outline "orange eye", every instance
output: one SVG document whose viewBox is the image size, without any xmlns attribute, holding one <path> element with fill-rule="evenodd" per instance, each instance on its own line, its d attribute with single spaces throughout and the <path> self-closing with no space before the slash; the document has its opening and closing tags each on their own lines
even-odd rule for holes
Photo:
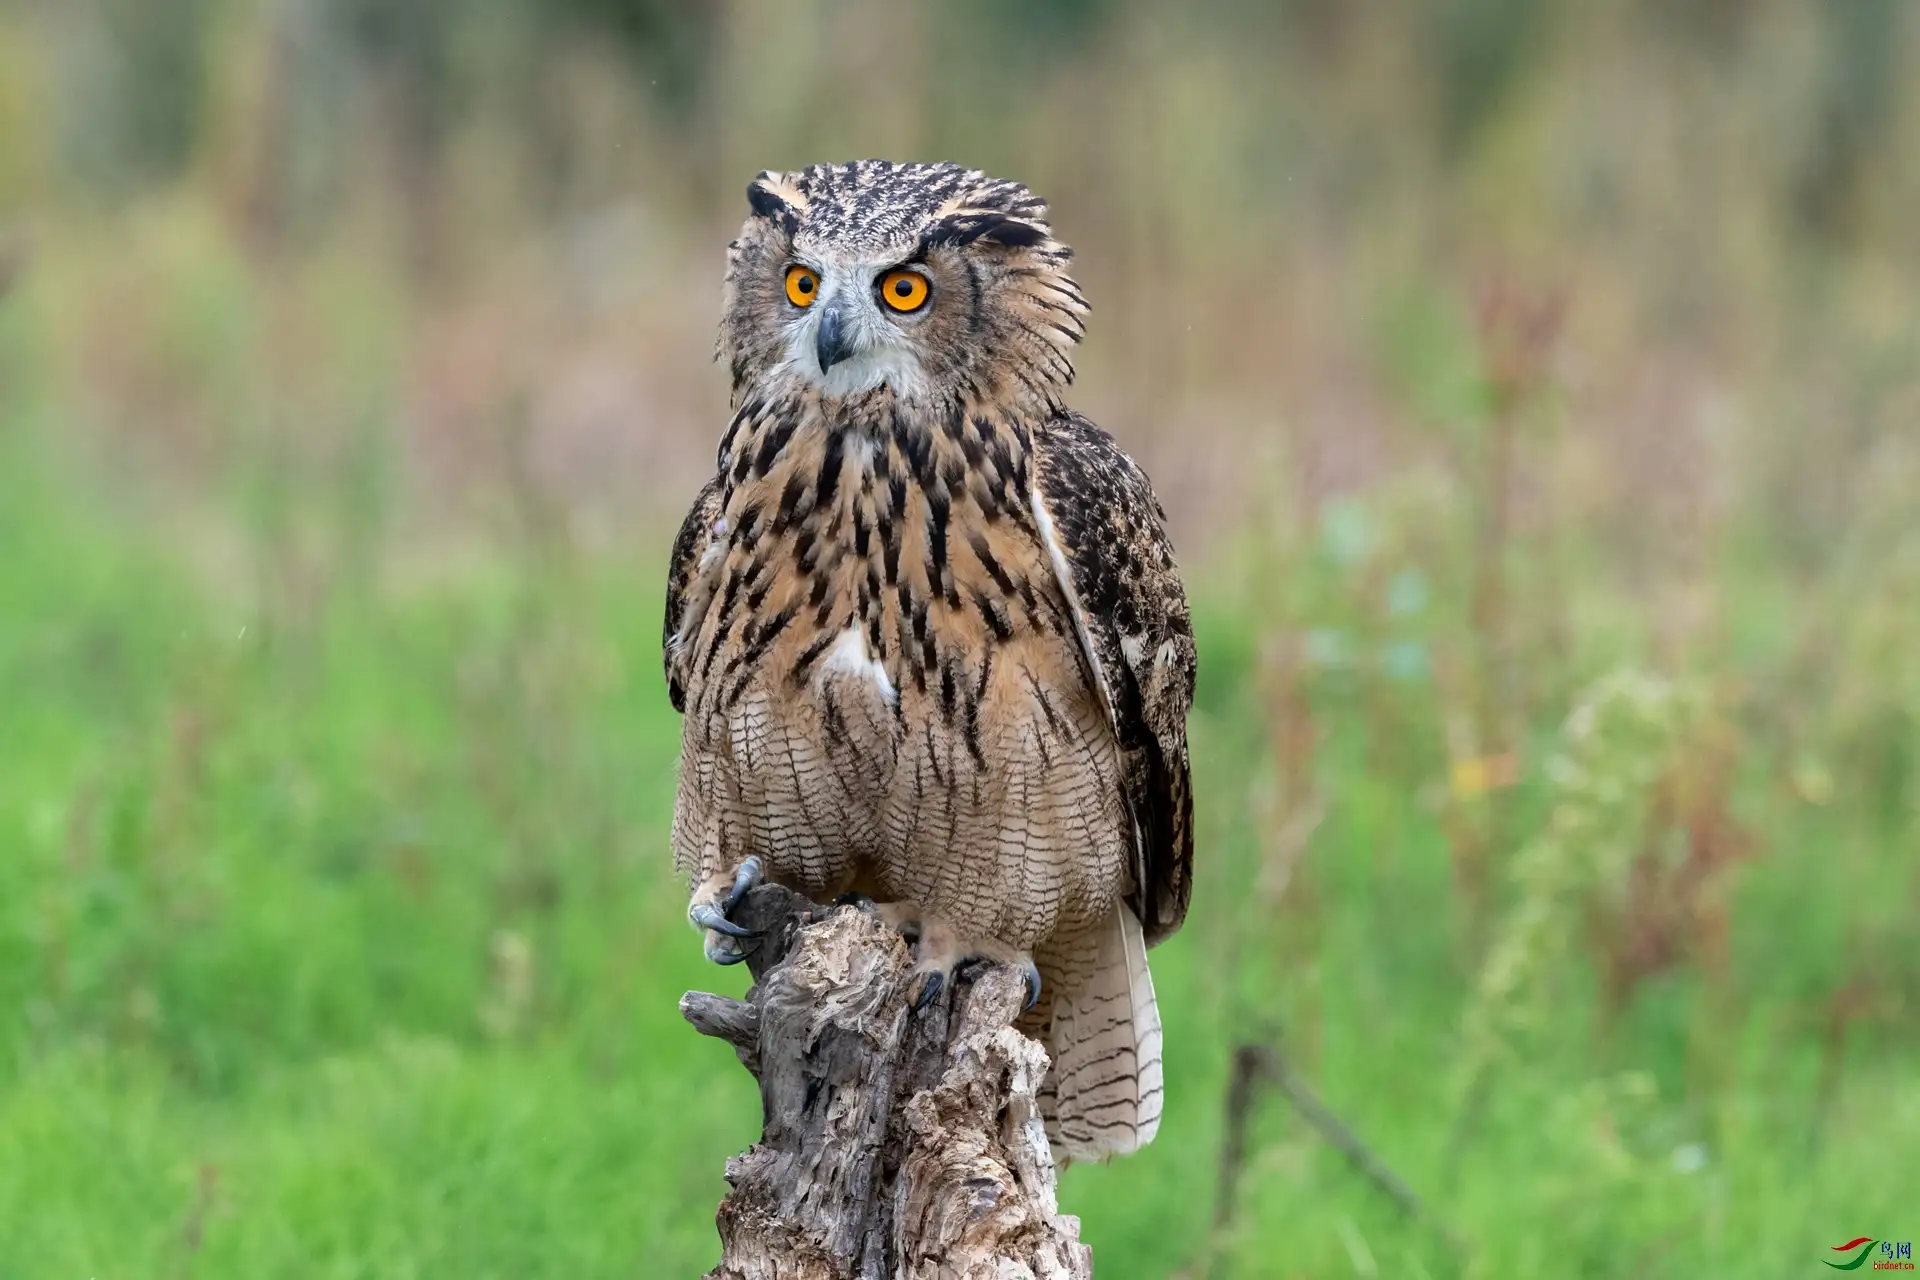
<svg viewBox="0 0 1920 1280">
<path fill-rule="evenodd" d="M 887 306 L 896 312 L 907 313 L 915 311 L 925 304 L 929 294 L 929 285 L 926 277 L 916 272 L 902 269 L 889 272 L 880 281 L 880 293 Z"/>
<path fill-rule="evenodd" d="M 797 307 L 806 308 L 812 304 L 818 294 L 819 282 L 817 274 L 805 266 L 794 264 L 788 268 L 785 279 L 785 292 L 790 302 Z"/>
</svg>

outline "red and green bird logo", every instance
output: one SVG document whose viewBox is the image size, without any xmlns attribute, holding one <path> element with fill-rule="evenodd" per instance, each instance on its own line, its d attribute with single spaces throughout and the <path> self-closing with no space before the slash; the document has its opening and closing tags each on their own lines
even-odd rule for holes
<svg viewBox="0 0 1920 1280">
<path fill-rule="evenodd" d="M 1847 1253 L 1859 1250 L 1850 1260 L 1840 1262 L 1822 1259 L 1829 1267 L 1841 1270 L 1856 1270 L 1861 1268 L 1871 1254 L 1876 1241 L 1868 1237 L 1860 1237 L 1847 1243 L 1833 1247 L 1832 1251 L 1838 1253 Z"/>
</svg>

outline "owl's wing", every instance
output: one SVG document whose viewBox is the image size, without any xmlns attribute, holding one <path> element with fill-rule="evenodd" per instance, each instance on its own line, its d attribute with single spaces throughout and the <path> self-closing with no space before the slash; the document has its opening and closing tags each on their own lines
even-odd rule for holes
<svg viewBox="0 0 1920 1280">
<path fill-rule="evenodd" d="M 663 660 L 671 702 L 676 710 L 684 713 L 685 689 L 676 660 L 680 638 L 677 633 L 687 618 L 687 594 L 698 567 L 714 536 L 714 525 L 721 515 L 724 489 L 722 476 L 717 475 L 702 488 L 678 533 L 670 557 L 663 627 Z"/>
<path fill-rule="evenodd" d="M 1129 900 L 1150 945 L 1172 934 L 1182 923 L 1190 899 L 1193 828 L 1186 718 L 1192 701 L 1197 664 L 1188 605 L 1165 528 L 1165 516 L 1145 474 L 1106 432 L 1076 413 L 1057 416 L 1035 439 L 1034 505 L 1037 522 L 1076 618 L 1082 650 L 1122 746 L 1129 803 L 1134 817 L 1139 850 L 1135 894 Z"/>
</svg>

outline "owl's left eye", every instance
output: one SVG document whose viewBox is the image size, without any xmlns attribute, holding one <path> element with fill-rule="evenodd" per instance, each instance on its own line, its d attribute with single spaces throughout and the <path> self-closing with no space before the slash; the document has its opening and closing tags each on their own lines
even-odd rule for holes
<svg viewBox="0 0 1920 1280">
<path fill-rule="evenodd" d="M 888 272 L 880 279 L 878 287 L 882 299 L 890 309 L 900 313 L 909 313 L 917 310 L 925 304 L 929 295 L 929 284 L 926 277 L 915 271 L 900 269 Z"/>
<path fill-rule="evenodd" d="M 785 291 L 790 302 L 798 308 L 810 307 L 818 293 L 819 282 L 817 274 L 805 266 L 795 264 L 788 267 L 785 279 Z"/>
</svg>

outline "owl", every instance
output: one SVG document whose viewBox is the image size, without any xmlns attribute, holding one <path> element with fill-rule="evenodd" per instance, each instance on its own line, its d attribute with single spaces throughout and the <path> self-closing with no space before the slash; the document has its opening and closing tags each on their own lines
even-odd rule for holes
<svg viewBox="0 0 1920 1280">
<path fill-rule="evenodd" d="M 1193 837 L 1186 724 L 1197 666 L 1189 614 L 1161 509 L 1146 476 L 1103 430 L 1064 405 L 1088 309 L 1042 201 L 1023 186 L 956 165 L 867 161 L 760 174 L 747 188 L 748 219 L 728 250 L 717 357 L 731 374 L 731 413 L 712 478 L 698 495 L 672 549 L 663 642 L 669 695 L 685 721 L 672 843 L 710 959 L 741 960 L 749 934 L 726 913 L 762 875 L 819 900 L 849 894 L 899 925 L 915 949 L 915 1005 L 939 998 L 956 965 L 978 959 L 1021 966 L 1031 1001 L 1019 1025 L 1046 1042 L 1054 1063 L 1042 1101 L 1057 1152 L 1079 1159 L 1132 1151 L 1154 1137 L 1162 1107 L 1161 1028 L 1146 951 L 1180 927 L 1189 901 Z"/>
</svg>

